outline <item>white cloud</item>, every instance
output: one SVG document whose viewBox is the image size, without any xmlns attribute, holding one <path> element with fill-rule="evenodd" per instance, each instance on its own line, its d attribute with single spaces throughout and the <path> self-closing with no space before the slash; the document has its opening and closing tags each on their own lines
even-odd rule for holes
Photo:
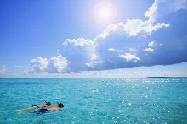
<svg viewBox="0 0 187 124">
<path fill-rule="evenodd" d="M 96 53 L 95 52 L 95 47 L 96 45 L 94 41 L 92 40 L 81 38 L 77 38 L 79 39 L 66 39 L 62 45 L 59 50 L 59 54 L 62 56 L 66 57 L 69 63 L 68 62 L 69 67 L 68 70 L 71 71 L 75 71 L 84 70 L 88 68 L 89 67 L 93 67 L 95 64 L 96 63 L 95 60 L 97 57 Z M 80 66 L 77 66 L 78 65 Z"/>
<path fill-rule="evenodd" d="M 108 48 L 108 51 L 115 52 L 115 49 L 113 48 Z"/>
<path fill-rule="evenodd" d="M 176 12 L 177 11 L 181 9 L 186 9 L 187 7 L 187 1 L 185 0 L 155 0 L 151 7 L 148 10 L 145 14 L 145 16 L 149 18 L 149 21 L 153 23 L 159 18 L 169 14 L 170 13 Z"/>
<path fill-rule="evenodd" d="M 55 57 L 53 57 L 48 60 L 47 58 L 38 57 L 34 59 L 31 60 L 31 65 L 33 73 L 34 72 L 43 72 L 48 71 L 46 72 L 51 72 L 55 73 L 56 72 L 60 72 L 64 71 L 64 70 L 66 67 L 68 63 L 65 57 L 59 56 Z"/>
<path fill-rule="evenodd" d="M 111 48 L 109 48 L 106 50 L 113 52 L 123 52 L 123 50 Z"/>
<path fill-rule="evenodd" d="M 111 32 L 119 30 L 118 29 L 118 24 L 111 24 L 108 26 L 107 27 L 104 31 L 104 32 L 100 34 L 95 37 L 94 41 L 100 38 L 104 38 L 103 39 L 107 37 L 109 35 L 110 35 Z"/>
<path fill-rule="evenodd" d="M 101 60 L 100 60 L 95 59 L 87 63 L 84 64 L 89 68 L 92 68 L 97 67 L 95 66 L 104 62 Z"/>
<path fill-rule="evenodd" d="M 7 69 L 6 71 L 6 65 L 2 65 L 2 67 L 0 69 L 0 74 L 2 74 L 6 73 Z"/>
<path fill-rule="evenodd" d="M 81 38 L 73 39 L 66 39 L 63 43 L 61 47 L 59 48 L 58 53 L 61 57 L 65 57 L 64 58 L 63 60 L 57 57 L 52 57 L 52 58 L 48 60 L 45 58 L 38 57 L 37 59 L 33 59 L 31 62 L 31 66 L 32 66 L 34 71 L 38 71 L 39 72 L 43 71 L 52 72 L 63 72 L 63 70 L 70 71 L 70 72 L 75 71 L 80 71 L 89 70 L 89 68 L 99 67 L 103 69 L 102 64 L 104 64 L 107 66 L 114 66 L 111 64 L 116 64 L 115 60 L 120 62 L 118 52 L 124 52 L 128 50 L 132 52 L 136 52 L 136 50 L 131 48 L 132 49 L 121 47 L 122 42 L 125 42 L 122 40 L 114 41 L 110 43 L 109 42 L 107 38 L 114 34 L 119 33 L 119 31 L 123 38 L 124 37 L 129 36 L 134 36 L 138 35 L 142 36 L 149 35 L 153 32 L 151 31 L 156 31 L 161 28 L 165 27 L 169 27 L 169 24 L 161 23 L 155 23 L 156 20 L 154 16 L 157 10 L 157 2 L 155 1 L 145 14 L 145 17 L 147 17 L 147 20 L 137 19 L 128 19 L 125 23 L 121 22 L 120 22 L 116 24 L 110 24 L 103 32 L 103 33 L 96 35 L 96 36 L 93 40 Z M 140 58 L 135 55 L 133 55 L 129 53 L 125 53 L 124 55 L 120 55 L 121 58 L 125 58 L 127 62 L 133 61 L 131 62 L 136 62 L 140 60 Z M 116 45 L 115 49 L 111 47 L 107 44 L 114 44 L 119 44 L 120 48 Z M 104 47 L 109 46 L 108 49 Z"/>
<path fill-rule="evenodd" d="M 145 31 L 145 22 L 143 20 L 139 19 L 128 19 L 126 23 L 124 24 L 125 23 L 121 23 L 118 25 L 122 26 L 124 31 L 128 33 L 126 34 L 133 35 L 138 35 L 138 33 L 142 32 L 140 31 Z"/>
<path fill-rule="evenodd" d="M 153 52 L 155 49 L 155 53 L 157 44 L 162 44 L 157 40 L 155 41 L 159 42 L 151 41 L 147 44 L 145 38 L 155 34 L 156 33 L 151 33 L 157 31 L 162 28 L 167 28 L 171 25 L 164 22 L 157 22 L 160 14 L 158 9 L 167 8 L 165 4 L 161 5 L 161 3 L 167 3 L 167 5 L 174 9 L 174 6 L 170 5 L 169 2 L 165 0 L 155 0 L 151 7 L 144 13 L 146 19 L 129 19 L 124 22 L 120 22 L 115 24 L 110 24 L 102 33 L 97 35 L 92 39 L 79 38 L 75 39 L 66 39 L 60 47 L 58 51 L 59 56 L 50 58 L 49 60 L 40 57 L 32 60 L 31 63 L 33 70 L 41 72 L 41 71 L 54 72 L 60 73 L 61 72 L 73 72 L 89 70 L 98 70 L 118 68 L 129 67 L 135 67 L 138 63 L 133 62 L 139 62 L 141 57 L 141 63 L 137 66 L 145 66 L 151 66 L 152 64 L 144 61 L 149 60 L 148 56 L 144 57 L 145 53 L 142 51 Z M 177 4 L 178 8 L 185 8 L 183 4 L 185 2 L 176 2 L 176 0 L 172 0 Z M 120 58 L 124 58 L 128 63 L 124 63 L 124 60 Z M 128 64 L 132 61 L 134 64 Z M 120 54 L 121 51 L 125 54 Z M 136 45 L 135 50 L 133 47 Z"/>
<path fill-rule="evenodd" d="M 156 31 L 161 28 L 165 27 L 169 27 L 169 24 L 164 23 L 160 23 L 154 24 L 149 19 L 145 21 L 144 21 L 140 19 L 128 19 L 126 22 L 126 23 L 121 22 L 116 24 L 112 24 L 107 27 L 104 31 L 104 32 L 96 36 L 95 41 L 99 39 L 100 38 L 104 39 L 105 38 L 111 34 L 113 32 L 117 31 L 121 31 L 128 34 L 128 35 L 133 36 L 140 35 L 138 34 L 143 33 L 145 35 L 151 34 L 153 32 L 151 31 Z"/>
<path fill-rule="evenodd" d="M 118 55 L 120 56 L 118 57 L 125 58 L 127 62 L 131 61 L 136 62 L 140 61 L 140 58 L 135 55 L 129 53 L 125 53 L 125 54 Z"/>
<path fill-rule="evenodd" d="M 155 0 L 151 7 L 147 9 L 149 10 L 145 12 L 145 17 L 148 17 L 149 18 L 148 22 L 153 23 L 156 21 L 157 8 L 159 7 L 157 7 L 158 1 L 159 0 Z"/>
<path fill-rule="evenodd" d="M 144 51 L 151 52 L 153 52 L 155 50 L 151 48 L 145 48 Z"/>
<path fill-rule="evenodd" d="M 148 47 L 155 47 L 156 46 L 156 42 L 155 41 L 151 41 L 148 43 Z"/>
<path fill-rule="evenodd" d="M 148 44 L 148 48 L 145 48 L 144 51 L 149 52 L 153 52 L 154 51 L 153 47 L 156 47 L 156 42 L 154 41 L 150 41 Z M 147 55 L 146 53 L 145 55 Z"/>
<path fill-rule="evenodd" d="M 49 62 L 48 60 L 48 68 L 47 66 L 48 72 L 54 72 L 52 73 L 56 72 L 59 73 L 65 71 L 66 66 L 67 68 L 68 62 L 66 58 L 61 56 L 59 56 L 55 57 L 50 58 Z"/>
<path fill-rule="evenodd" d="M 104 31 L 104 32 L 96 36 L 97 37 L 93 40 L 99 40 L 97 39 L 102 38 L 104 39 L 112 33 L 112 32 L 119 31 L 119 30 L 122 31 L 126 32 L 127 34 L 131 36 L 135 36 L 141 33 L 145 34 L 144 35 L 150 34 L 153 32 L 151 31 L 156 31 L 161 28 L 165 27 L 169 27 L 169 24 L 163 23 L 156 23 L 155 25 L 157 14 L 158 2 L 159 1 L 155 0 L 151 7 L 147 9 L 149 10 L 145 12 L 145 17 L 149 18 L 145 21 L 141 19 L 128 19 L 126 22 L 126 23 L 121 22 L 116 24 L 112 24 L 107 27 Z"/>
<path fill-rule="evenodd" d="M 48 65 L 48 62 L 47 58 L 38 57 L 36 58 L 31 60 L 31 64 L 33 71 L 40 72 L 41 72 L 46 70 Z"/>
<path fill-rule="evenodd" d="M 75 45 L 76 46 L 94 46 L 94 42 L 91 40 L 87 40 L 83 38 L 79 38 L 77 39 L 66 39 L 64 43 L 62 44 L 64 45 L 68 45 L 66 44 L 71 43 Z"/>
</svg>

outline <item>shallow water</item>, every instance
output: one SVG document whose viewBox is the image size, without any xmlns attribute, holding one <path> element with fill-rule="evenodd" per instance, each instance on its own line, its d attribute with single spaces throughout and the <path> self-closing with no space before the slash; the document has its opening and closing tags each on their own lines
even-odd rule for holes
<svg viewBox="0 0 187 124">
<path fill-rule="evenodd" d="M 101 123 L 111 124 L 115 123 L 119 124 L 123 123 L 128 124 L 143 124 L 141 123 L 150 124 L 187 124 L 187 78 L 159 78 L 157 79 L 147 78 L 145 79 L 0 79 L 0 99 L 1 103 L 0 112 L 0 124 L 71 124 L 103 124 Z M 38 116 L 37 114 L 27 112 L 20 114 L 14 110 L 26 108 L 34 104 L 43 104 L 43 99 L 45 99 L 52 102 L 52 105 L 56 105 L 56 101 L 62 101 L 65 106 L 61 111 L 52 111 Z"/>
</svg>

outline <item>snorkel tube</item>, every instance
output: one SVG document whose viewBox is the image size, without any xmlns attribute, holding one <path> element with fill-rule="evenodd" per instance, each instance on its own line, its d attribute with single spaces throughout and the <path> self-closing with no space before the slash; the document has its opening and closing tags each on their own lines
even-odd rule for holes
<svg viewBox="0 0 187 124">
<path fill-rule="evenodd" d="M 47 104 L 46 105 L 50 106 L 51 104 L 51 103 L 46 101 L 46 100 L 43 101 Z"/>
</svg>

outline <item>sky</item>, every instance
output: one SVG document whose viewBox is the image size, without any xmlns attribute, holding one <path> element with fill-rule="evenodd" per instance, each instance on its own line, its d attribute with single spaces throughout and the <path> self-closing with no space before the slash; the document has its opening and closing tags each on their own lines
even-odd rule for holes
<svg viewBox="0 0 187 124">
<path fill-rule="evenodd" d="M 70 0 L 66 1 L 58 0 L 31 0 L 27 1 L 23 0 L 0 0 L 0 77 L 21 77 L 25 78 L 36 77 L 64 77 L 77 77 L 97 77 L 113 77 L 122 78 L 159 76 L 180 77 L 187 77 L 187 4 L 187 0 L 98 0 Z"/>
</svg>

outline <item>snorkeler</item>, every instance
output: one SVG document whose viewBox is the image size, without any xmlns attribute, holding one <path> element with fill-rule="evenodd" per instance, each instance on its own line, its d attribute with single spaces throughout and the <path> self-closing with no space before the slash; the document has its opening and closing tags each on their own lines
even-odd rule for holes
<svg viewBox="0 0 187 124">
<path fill-rule="evenodd" d="M 61 103 L 58 103 L 57 101 L 58 106 L 49 106 L 45 108 L 41 108 L 36 111 L 31 112 L 34 113 L 39 114 L 37 115 L 43 114 L 49 111 L 52 111 L 61 110 L 59 109 L 64 107 L 65 106 Z"/>
<path fill-rule="evenodd" d="M 26 109 L 16 110 L 17 111 L 29 110 L 38 108 L 42 109 L 43 108 L 48 107 L 52 104 L 51 103 L 46 101 L 46 100 L 43 101 L 47 104 L 45 105 L 32 105 L 32 107 Z"/>
<path fill-rule="evenodd" d="M 65 106 L 61 103 L 58 103 L 57 101 L 58 106 L 49 106 L 47 107 L 48 111 L 50 111 L 61 110 L 59 109 L 64 107 Z"/>
</svg>

